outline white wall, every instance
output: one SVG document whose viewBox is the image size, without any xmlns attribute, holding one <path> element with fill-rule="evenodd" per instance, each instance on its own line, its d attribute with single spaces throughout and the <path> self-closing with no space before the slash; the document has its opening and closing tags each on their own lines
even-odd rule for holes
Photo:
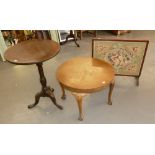
<svg viewBox="0 0 155 155">
<path fill-rule="evenodd" d="M 7 48 L 7 46 L 6 46 L 1 30 L 0 33 L 0 56 L 1 56 L 3 61 L 5 61 L 4 57 L 4 53 Z"/>
<path fill-rule="evenodd" d="M 58 32 L 57 30 L 50 30 L 51 35 L 52 39 L 53 40 L 59 43 L 59 39 Z"/>
</svg>

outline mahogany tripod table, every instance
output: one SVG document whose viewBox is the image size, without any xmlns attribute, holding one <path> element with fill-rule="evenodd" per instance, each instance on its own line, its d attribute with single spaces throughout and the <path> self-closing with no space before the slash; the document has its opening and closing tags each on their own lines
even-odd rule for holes
<svg viewBox="0 0 155 155">
<path fill-rule="evenodd" d="M 90 93 L 96 92 L 101 90 L 107 86 L 110 85 L 109 93 L 108 98 L 108 104 L 111 105 L 112 103 L 111 99 L 112 91 L 114 87 L 114 82 L 115 74 L 112 65 L 102 60 L 96 59 L 97 58 L 81 57 L 75 57 L 77 58 L 72 58 L 72 59 L 65 62 L 58 67 L 56 75 L 62 89 L 62 99 L 66 99 L 65 90 L 66 89 L 70 91 L 71 91 L 77 101 L 79 110 L 79 120 L 83 120 L 82 100 L 84 96 Z"/>
<path fill-rule="evenodd" d="M 9 62 L 18 65 L 29 65 L 36 64 L 37 67 L 39 72 L 40 78 L 40 82 L 42 87 L 41 91 L 36 94 L 35 96 L 35 100 L 34 104 L 28 105 L 28 108 L 32 108 L 38 104 L 39 102 L 40 97 L 49 97 L 52 101 L 59 109 L 63 109 L 63 107 L 61 105 L 57 104 L 56 99 L 53 92 L 54 92 L 54 89 L 47 86 L 47 84 L 43 69 L 43 62 L 52 58 L 58 54 L 60 50 L 60 48 L 59 44 L 54 41 L 50 40 L 38 40 L 34 39 L 36 40 L 30 40 L 19 43 L 16 45 L 7 49 L 5 53 L 5 59 Z"/>
</svg>

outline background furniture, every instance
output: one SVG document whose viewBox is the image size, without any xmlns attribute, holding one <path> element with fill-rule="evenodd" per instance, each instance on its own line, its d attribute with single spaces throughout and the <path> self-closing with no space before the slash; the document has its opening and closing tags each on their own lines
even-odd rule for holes
<svg viewBox="0 0 155 155">
<path fill-rule="evenodd" d="M 2 32 L 5 42 L 8 47 L 11 46 L 12 46 L 18 43 L 26 40 L 35 39 L 51 39 L 50 32 L 47 30 L 2 30 Z"/>
<path fill-rule="evenodd" d="M 58 30 L 58 32 L 59 42 L 62 43 L 66 41 L 66 37 L 70 34 L 70 30 Z M 68 40 L 73 40 L 73 38 L 69 38 Z M 74 35 L 74 30 L 73 33 Z"/>
<path fill-rule="evenodd" d="M 47 30 L 36 30 L 34 31 L 35 35 L 34 37 L 37 39 L 47 39 L 51 40 L 50 32 Z"/>
<path fill-rule="evenodd" d="M 146 53 L 149 41 L 147 40 L 123 40 L 97 39 L 93 39 L 92 42 L 92 57 L 107 61 L 108 62 L 112 64 L 114 66 L 115 72 L 116 75 L 127 76 L 134 76 L 137 80 L 137 85 L 139 85 L 139 78 L 141 74 L 142 69 Z"/>
<path fill-rule="evenodd" d="M 43 62 L 52 58 L 57 55 L 60 49 L 60 45 L 55 42 L 51 40 L 29 40 L 27 41 L 26 41 L 19 43 L 16 45 L 7 49 L 5 53 L 5 58 L 8 62 L 19 65 L 25 65 L 36 64 L 36 65 L 38 68 L 39 73 L 40 77 L 40 81 L 42 88 L 42 90 L 38 93 L 36 94 L 35 99 L 35 103 L 31 105 L 28 106 L 28 108 L 32 108 L 38 104 L 39 102 L 40 97 L 49 97 L 56 106 L 60 109 L 62 109 L 62 106 L 58 105 L 56 102 L 56 101 L 53 91 L 54 93 L 54 89 L 47 86 L 47 84 L 42 65 L 43 65 Z"/>
<path fill-rule="evenodd" d="M 12 45 L 13 44 L 14 46 L 15 42 L 15 34 L 10 30 L 4 30 L 0 31 L 2 32 L 4 39 L 4 40 L 8 42 L 8 44 Z"/>
<path fill-rule="evenodd" d="M 101 90 L 107 86 L 110 85 L 110 87 L 108 99 L 108 104 L 111 105 L 112 103 L 111 99 L 112 91 L 114 87 L 114 70 L 112 66 L 108 63 L 104 61 L 95 58 L 83 57 L 78 57 L 74 58 L 71 58 L 73 59 L 67 61 L 58 67 L 56 74 L 58 80 L 62 89 L 62 99 L 65 99 L 66 95 L 65 96 L 65 91 L 64 89 L 71 91 L 77 101 L 79 110 L 79 120 L 83 120 L 82 101 L 83 98 L 86 94 L 96 92 Z"/>
<path fill-rule="evenodd" d="M 130 33 L 132 31 L 130 30 L 111 30 L 111 32 L 117 35 L 125 34 L 126 33 Z"/>
<path fill-rule="evenodd" d="M 64 33 L 66 34 L 62 36 L 59 32 L 60 45 L 61 44 L 62 45 L 66 43 L 70 40 L 73 40 L 78 48 L 79 47 L 80 47 L 78 43 L 77 42 L 77 38 L 76 31 L 74 30 L 69 30 L 69 32 L 68 33 Z M 64 32 L 64 31 L 63 30 L 63 32 Z"/>
<path fill-rule="evenodd" d="M 95 38 L 97 35 L 97 31 L 95 30 L 76 30 L 77 34 L 77 38 L 78 36 L 81 40 L 83 37 L 83 33 L 86 32 L 94 36 Z"/>
</svg>

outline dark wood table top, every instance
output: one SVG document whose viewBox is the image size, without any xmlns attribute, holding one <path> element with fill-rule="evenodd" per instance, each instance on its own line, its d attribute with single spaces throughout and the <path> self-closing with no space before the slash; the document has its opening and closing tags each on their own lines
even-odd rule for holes
<svg viewBox="0 0 155 155">
<path fill-rule="evenodd" d="M 16 45 L 7 49 L 4 56 L 7 61 L 11 62 L 11 63 L 24 65 L 35 64 L 42 62 L 43 62 L 50 59 L 56 55 L 57 55 L 60 50 L 60 46 L 57 42 L 50 40 L 38 40 L 34 39 L 36 40 L 30 40 L 19 43 Z"/>
<path fill-rule="evenodd" d="M 75 57 L 65 62 L 58 67 L 56 75 L 59 82 L 67 89 L 73 92 L 84 93 L 90 93 L 98 91 L 102 89 L 106 86 L 110 84 L 114 79 L 115 75 L 112 65 L 102 60 L 96 59 L 97 58 L 85 57 Z"/>
</svg>

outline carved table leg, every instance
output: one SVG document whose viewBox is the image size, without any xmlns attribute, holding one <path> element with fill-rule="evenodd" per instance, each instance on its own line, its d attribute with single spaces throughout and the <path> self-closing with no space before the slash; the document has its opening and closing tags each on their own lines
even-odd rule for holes
<svg viewBox="0 0 155 155">
<path fill-rule="evenodd" d="M 114 81 L 110 83 L 109 89 L 108 100 L 108 104 L 111 105 L 112 105 L 112 100 L 111 99 L 112 93 L 115 83 Z"/>
<path fill-rule="evenodd" d="M 62 84 L 59 82 L 62 92 L 62 94 L 61 99 L 65 100 L 66 98 L 65 90 Z"/>
<path fill-rule="evenodd" d="M 35 103 L 30 105 L 28 105 L 29 110 L 30 109 L 37 105 L 39 102 L 41 95 L 42 97 L 42 92 L 38 93 L 35 95 Z"/>
<path fill-rule="evenodd" d="M 56 99 L 53 92 L 52 88 L 48 87 L 47 86 L 46 95 L 45 96 L 50 98 L 55 106 L 56 106 L 60 109 L 62 110 L 63 108 L 61 105 L 57 104 Z"/>
<path fill-rule="evenodd" d="M 87 94 L 76 93 L 72 93 L 74 96 L 78 104 L 79 113 L 79 117 L 78 120 L 83 121 L 83 114 L 82 105 L 82 101 L 83 97 Z"/>
<path fill-rule="evenodd" d="M 39 63 L 35 64 L 37 65 L 40 77 L 40 82 L 42 86 L 42 88 L 41 92 L 37 93 L 35 97 L 35 103 L 28 106 L 29 109 L 35 107 L 39 102 L 40 97 L 49 97 L 52 101 L 54 104 L 55 105 L 60 109 L 62 109 L 64 108 L 60 105 L 56 103 L 56 101 L 53 91 L 54 93 L 54 89 L 47 86 L 46 78 L 45 78 L 43 69 L 42 64 L 43 63 Z"/>
</svg>

